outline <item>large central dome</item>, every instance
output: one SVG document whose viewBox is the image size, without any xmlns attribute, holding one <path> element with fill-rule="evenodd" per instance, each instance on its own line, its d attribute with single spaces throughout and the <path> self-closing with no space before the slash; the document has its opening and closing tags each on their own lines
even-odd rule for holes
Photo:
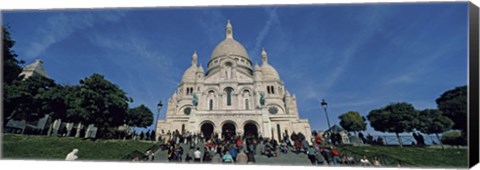
<svg viewBox="0 0 480 170">
<path fill-rule="evenodd" d="M 232 38 L 227 38 L 221 42 L 217 45 L 213 51 L 212 56 L 211 54 L 211 59 L 215 59 L 215 58 L 224 56 L 233 55 L 243 57 L 247 59 L 249 59 L 248 55 L 245 48 L 239 42 Z"/>
<path fill-rule="evenodd" d="M 249 60 L 249 58 L 246 50 L 242 44 L 241 44 L 233 38 L 233 31 L 232 26 L 228 20 L 228 22 L 226 28 L 226 36 L 224 40 L 217 45 L 213 51 L 211 56 L 211 60 L 212 60 L 219 57 L 232 55 L 230 56 L 237 56 L 242 57 Z"/>
</svg>

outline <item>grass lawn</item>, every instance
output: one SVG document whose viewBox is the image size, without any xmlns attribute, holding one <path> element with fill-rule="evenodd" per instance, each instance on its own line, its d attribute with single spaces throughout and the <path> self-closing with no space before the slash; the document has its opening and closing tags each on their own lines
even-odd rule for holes
<svg viewBox="0 0 480 170">
<path fill-rule="evenodd" d="M 401 161 L 403 165 L 407 166 L 420 167 L 437 167 L 435 168 L 444 167 L 448 168 L 459 167 L 464 168 L 468 167 L 468 149 L 446 148 L 443 150 L 439 148 L 429 148 L 409 147 L 405 147 L 401 148 L 397 146 L 360 146 L 352 147 L 354 146 L 343 147 L 344 152 L 351 153 L 358 155 L 365 155 L 369 158 L 376 156 L 380 157 L 384 164 L 391 164 L 395 165 L 397 161 Z"/>
<path fill-rule="evenodd" d="M 136 150 L 143 152 L 154 145 L 152 143 L 144 141 L 102 140 L 93 141 L 70 137 L 57 137 L 21 135 L 11 134 L 4 134 L 2 144 L 2 158 L 7 159 L 22 159 L 51 160 L 64 160 L 68 153 L 75 148 L 80 149 L 78 154 L 79 160 L 98 160 L 119 161 L 123 157 Z"/>
</svg>

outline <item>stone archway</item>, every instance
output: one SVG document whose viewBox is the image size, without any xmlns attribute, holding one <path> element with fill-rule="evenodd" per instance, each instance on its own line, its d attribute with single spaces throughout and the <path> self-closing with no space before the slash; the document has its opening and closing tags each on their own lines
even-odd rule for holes
<svg viewBox="0 0 480 170">
<path fill-rule="evenodd" d="M 214 127 L 213 124 L 209 123 L 211 122 L 207 122 L 203 124 L 202 124 L 201 128 L 201 132 L 204 136 L 204 137 L 206 140 L 211 139 L 214 131 Z"/>
<path fill-rule="evenodd" d="M 231 137 L 236 135 L 236 128 L 234 124 L 230 122 L 225 123 L 222 127 L 222 137 L 226 139 L 230 139 Z"/>
<path fill-rule="evenodd" d="M 257 136 L 258 138 L 258 128 L 255 124 L 250 122 L 251 123 L 246 123 L 244 126 L 244 135 L 245 137 L 249 137 L 252 136 L 256 138 Z"/>
</svg>

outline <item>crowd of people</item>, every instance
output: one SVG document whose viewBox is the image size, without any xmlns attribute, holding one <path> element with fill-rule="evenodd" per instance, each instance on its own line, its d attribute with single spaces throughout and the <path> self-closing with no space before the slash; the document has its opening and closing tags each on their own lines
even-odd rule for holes
<svg viewBox="0 0 480 170">
<path fill-rule="evenodd" d="M 312 165 L 342 165 L 351 166 L 355 165 L 370 166 L 380 166 L 380 159 L 374 158 L 371 164 L 366 157 L 357 161 L 352 154 L 342 154 L 335 146 L 342 143 L 338 136 L 331 135 L 327 136 L 313 133 L 309 143 L 303 134 L 294 132 L 290 135 L 285 132 L 280 140 L 267 138 L 263 138 L 261 134 L 251 134 L 247 135 L 233 134 L 224 134 L 221 136 L 215 132 L 209 136 L 205 136 L 202 134 L 193 134 L 189 132 L 181 133 L 177 130 L 176 131 L 167 133 L 159 137 L 162 150 L 167 150 L 167 161 L 172 162 L 214 163 L 239 164 L 253 164 L 256 162 L 255 157 L 264 156 L 270 158 L 278 157 L 278 154 L 286 154 L 290 152 L 297 154 L 305 154 Z M 150 151 L 146 155 L 154 154 Z"/>
</svg>

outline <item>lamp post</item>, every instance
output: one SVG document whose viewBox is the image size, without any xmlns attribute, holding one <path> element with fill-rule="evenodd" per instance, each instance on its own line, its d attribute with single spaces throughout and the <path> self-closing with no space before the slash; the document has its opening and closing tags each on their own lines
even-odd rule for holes
<svg viewBox="0 0 480 170">
<path fill-rule="evenodd" d="M 159 117 L 160 111 L 163 105 L 161 99 L 157 105 L 157 116 L 155 120 L 155 128 L 154 126 L 155 133 L 158 134 L 157 129 L 157 125 Z M 158 140 L 158 138 L 156 134 L 155 136 L 156 139 L 154 140 Z"/>
<path fill-rule="evenodd" d="M 328 105 L 326 101 L 324 100 L 326 99 L 322 99 L 321 105 L 324 109 L 326 116 L 329 129 L 331 128 L 331 126 L 329 120 L 327 109 L 327 105 Z"/>
</svg>

